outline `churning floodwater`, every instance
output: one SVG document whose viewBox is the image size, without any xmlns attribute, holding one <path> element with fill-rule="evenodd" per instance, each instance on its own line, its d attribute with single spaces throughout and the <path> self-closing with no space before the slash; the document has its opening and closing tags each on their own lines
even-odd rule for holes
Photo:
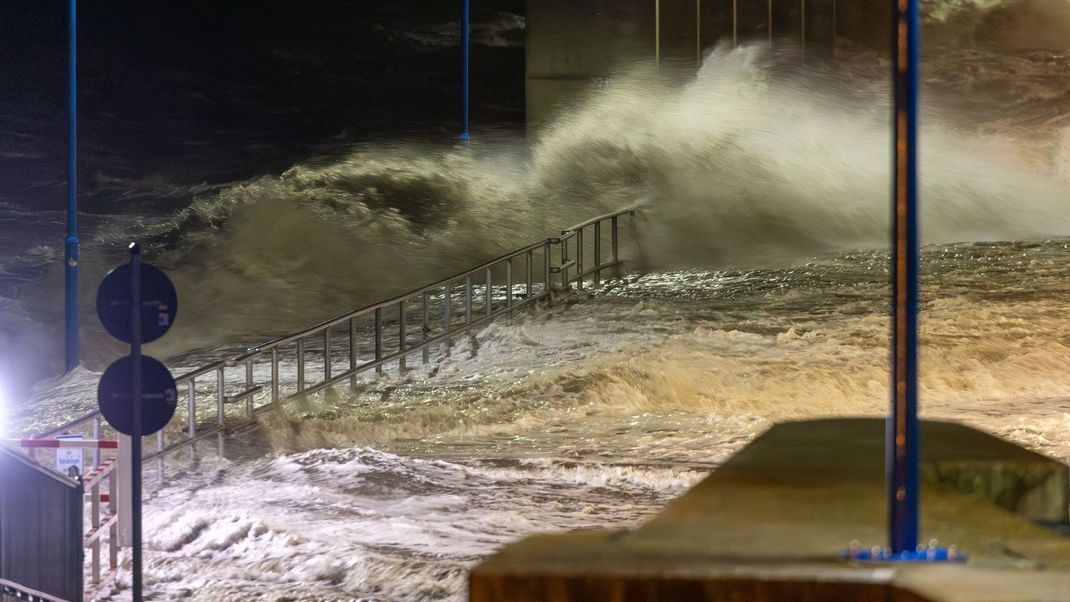
<svg viewBox="0 0 1070 602">
<path fill-rule="evenodd" d="M 413 373 L 368 382 L 357 396 L 343 391 L 266 417 L 262 429 L 220 462 L 203 448 L 199 466 L 191 468 L 181 453 L 168 465 L 169 481 L 153 492 L 147 511 L 152 589 L 160 599 L 451 600 L 463 598 L 466 569 L 500 546 L 532 532 L 636 526 L 775 421 L 834 415 L 878 416 L 886 411 L 887 367 L 886 255 L 880 251 L 827 255 L 795 268 L 661 272 L 614 281 L 596 294 L 498 323 L 455 344 L 451 355 Z M 1070 240 L 1021 243 L 966 243 L 926 248 L 922 389 L 925 417 L 964 421 L 1064 461 L 1070 459 L 1070 324 L 1065 318 L 1070 307 Z"/>
<path fill-rule="evenodd" d="M 428 368 L 363 380 L 356 393 L 343 388 L 264 416 L 261 429 L 230 446 L 226 459 L 203 449 L 196 463 L 179 453 L 145 506 L 148 587 L 156 599 L 243 600 L 460 600 L 467 569 L 500 546 L 532 532 L 634 526 L 649 517 L 777 420 L 837 415 L 881 415 L 888 396 L 888 95 L 885 63 L 871 52 L 846 53 L 838 63 L 797 66 L 792 55 L 749 46 L 712 49 L 698 73 L 653 72 L 648 65 L 624 65 L 531 141 L 500 131 L 483 131 L 470 145 L 434 144 L 413 136 L 337 149 L 284 170 L 226 185 L 158 189 L 193 201 L 165 210 L 99 212 L 86 217 L 85 279 L 92 283 L 121 258 L 122 242 L 140 237 L 178 285 L 183 307 L 174 331 L 149 350 L 181 373 L 253 343 L 458 270 L 597 214 L 638 203 L 644 209 L 623 250 L 633 274 L 554 306 L 516 315 L 458 340 Z M 996 1 L 937 3 L 929 28 L 956 43 L 927 59 L 923 184 L 922 400 L 924 416 L 964 421 L 1062 460 L 1070 460 L 1070 217 L 1066 189 L 1070 161 L 1070 50 L 1022 47 L 1018 32 L 1038 9 Z M 8 374 L 47 363 L 57 346 L 55 316 L 45 309 L 62 289 L 56 248 L 24 244 L 63 216 L 0 205 L 0 218 L 20 229 L 4 228 L 0 332 Z M 120 353 L 92 323 L 86 325 L 86 366 L 67 377 L 42 382 L 7 409 L 8 430 L 29 433 L 89 410 L 100 369 Z M 972 43 L 995 30 L 1002 45 Z M 432 29 L 411 33 L 434 42 L 442 32 Z"/>
</svg>

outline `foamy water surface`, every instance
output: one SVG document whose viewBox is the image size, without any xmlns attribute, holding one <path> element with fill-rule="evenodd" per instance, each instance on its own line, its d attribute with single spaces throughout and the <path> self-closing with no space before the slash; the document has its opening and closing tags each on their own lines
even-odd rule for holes
<svg viewBox="0 0 1070 602">
<path fill-rule="evenodd" d="M 641 202 L 646 208 L 623 253 L 636 274 L 545 309 L 517 313 L 434 353 L 430 366 L 361 380 L 262 416 L 260 429 L 230 443 L 223 459 L 209 442 L 171 456 L 162 481 L 152 480 L 145 513 L 148 587 L 154 600 L 462 600 L 467 569 L 506 543 L 534 532 L 636 526 L 776 421 L 825 416 L 882 416 L 888 400 L 888 136 L 886 66 L 865 52 L 833 66 L 796 67 L 756 46 L 712 51 L 698 75 L 679 78 L 632 64 L 575 104 L 533 142 L 489 133 L 464 148 L 405 142 L 368 144 L 273 175 L 190 193 L 196 200 L 172 214 L 91 216 L 82 259 L 89 282 L 121 258 L 122 242 L 138 236 L 177 283 L 184 303 L 174 332 L 151 349 L 179 374 L 281 332 L 443 276 L 602 212 Z M 1008 47 L 996 49 L 963 43 L 927 60 L 923 188 L 922 406 L 925 417 L 960 420 L 1065 461 L 1070 458 L 1070 235 L 1065 184 L 1070 164 L 1066 49 L 1024 49 L 1020 35 L 1041 3 L 978 0 L 928 3 L 931 30 L 955 26 L 954 38 L 990 37 Z M 19 249 L 20 236 L 0 236 L 0 338 L 8 381 L 46 363 L 62 328 L 52 303 L 62 279 L 56 248 Z M 89 323 L 85 366 L 7 404 L 9 431 L 35 432 L 91 409 L 100 368 L 122 351 Z M 0 219 L 43 231 L 62 217 L 0 204 Z M 455 34 L 447 28 L 409 33 L 432 41 Z M 210 416 L 211 390 L 198 394 Z"/>
<path fill-rule="evenodd" d="M 150 587 L 157 599 L 463 600 L 466 569 L 504 544 L 534 532 L 634 526 L 647 519 L 775 421 L 823 416 L 882 415 L 888 395 L 885 255 L 867 252 L 827 256 L 793 269 L 663 272 L 612 282 L 592 296 L 503 321 L 456 343 L 453 354 L 437 359 L 433 376 L 419 368 L 407 378 L 387 375 L 351 395 L 346 388 L 265 417 L 263 428 L 232 447 L 231 460 L 220 461 L 207 449 L 195 468 L 180 453 L 168 467 L 169 479 L 153 493 L 146 509 Z M 925 256 L 922 398 L 924 416 L 963 421 L 1065 461 L 1070 460 L 1070 373 L 1060 368 L 1070 362 L 1069 296 L 1070 242 L 1033 242 L 928 247 Z"/>
</svg>

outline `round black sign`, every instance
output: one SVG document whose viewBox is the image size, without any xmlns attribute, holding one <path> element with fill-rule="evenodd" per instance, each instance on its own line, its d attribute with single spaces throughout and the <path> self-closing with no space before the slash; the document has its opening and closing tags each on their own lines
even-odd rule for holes
<svg viewBox="0 0 1070 602">
<path fill-rule="evenodd" d="M 173 417 L 177 404 L 177 390 L 175 382 L 169 370 L 158 360 L 142 355 L 141 360 L 142 392 L 142 435 L 150 435 L 162 429 Z M 101 378 L 98 388 L 98 403 L 101 413 L 110 425 L 122 434 L 133 435 L 132 376 L 131 372 L 132 361 L 129 355 L 114 362 L 105 372 Z"/>
<path fill-rule="evenodd" d="M 144 263 L 141 267 L 141 317 L 142 343 L 152 342 L 165 334 L 173 324 L 177 311 L 177 293 L 169 277 L 162 270 Z M 113 336 L 123 342 L 131 343 L 130 315 L 131 269 L 130 264 L 123 264 L 112 270 L 103 280 L 98 290 L 96 302 L 98 315 L 106 330 Z"/>
</svg>

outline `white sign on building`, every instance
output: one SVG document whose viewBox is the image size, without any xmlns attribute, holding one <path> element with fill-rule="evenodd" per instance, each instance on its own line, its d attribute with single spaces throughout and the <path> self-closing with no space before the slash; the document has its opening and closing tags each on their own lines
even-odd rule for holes
<svg viewBox="0 0 1070 602">
<path fill-rule="evenodd" d="M 56 448 L 56 470 L 66 475 L 73 477 L 81 475 L 83 470 L 84 452 L 83 448 L 61 448 Z M 55 437 L 60 441 L 67 440 L 82 440 L 83 436 L 79 434 L 66 434 Z"/>
</svg>

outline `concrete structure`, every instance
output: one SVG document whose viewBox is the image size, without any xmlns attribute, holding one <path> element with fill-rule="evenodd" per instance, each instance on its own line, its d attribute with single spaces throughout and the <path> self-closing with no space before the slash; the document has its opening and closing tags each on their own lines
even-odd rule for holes
<svg viewBox="0 0 1070 602">
<path fill-rule="evenodd" d="M 472 571 L 470 583 L 471 602 L 555 602 L 737 600 L 1051 600 L 1070 599 L 1070 537 L 1035 523 L 1066 525 L 1070 474 L 1066 466 L 973 429 L 950 423 L 923 422 L 922 475 L 922 536 L 958 546 L 969 558 L 969 562 L 937 565 L 876 565 L 847 562 L 840 555 L 855 539 L 864 546 L 883 545 L 887 539 L 884 461 L 884 421 L 875 419 L 832 419 L 776 425 L 650 522 L 633 531 L 587 532 L 532 537 L 508 547 Z"/>
<path fill-rule="evenodd" d="M 831 55 L 834 38 L 845 38 L 867 45 L 887 46 L 890 0 L 583 0 L 527 0 L 527 112 L 529 128 L 536 131 L 558 112 L 592 86 L 604 85 L 620 67 L 639 62 L 672 67 L 694 68 L 702 53 L 720 43 L 771 40 L 776 47 L 808 56 Z"/>
</svg>

